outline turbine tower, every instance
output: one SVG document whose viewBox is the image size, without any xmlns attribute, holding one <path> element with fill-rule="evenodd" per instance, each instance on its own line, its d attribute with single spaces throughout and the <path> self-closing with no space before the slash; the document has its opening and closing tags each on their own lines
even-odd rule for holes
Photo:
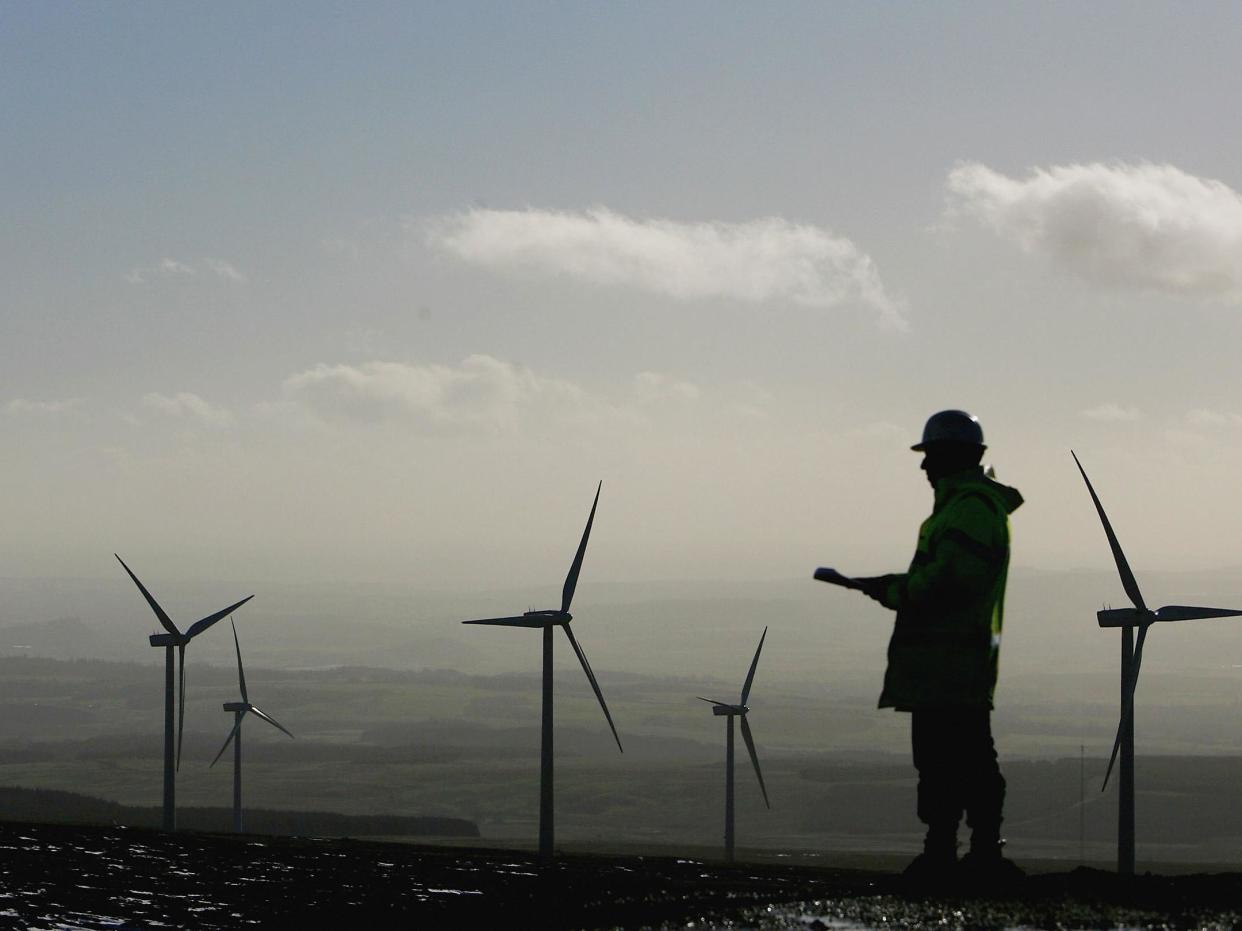
<svg viewBox="0 0 1242 931">
<path fill-rule="evenodd" d="M 479 619 L 462 623 L 541 629 L 543 637 L 541 757 L 539 835 L 539 856 L 548 861 L 553 857 L 554 834 L 553 773 L 553 629 L 558 626 L 563 629 L 599 702 L 619 749 L 623 751 L 616 729 L 593 671 L 570 626 L 572 616 L 569 611 L 578 580 L 602 486 L 600 482 L 583 535 L 563 587 L 561 608 L 557 609 L 531 610 L 520 616 Z"/>
<path fill-rule="evenodd" d="M 737 704 L 728 704 L 699 696 L 700 700 L 711 703 L 714 716 L 727 716 L 725 819 L 725 859 L 731 863 L 734 859 L 734 718 L 740 718 L 740 729 L 756 774 L 766 806 L 770 807 L 751 731 L 746 717 L 749 711 L 747 704 L 759 657 L 767 632 L 765 627 L 741 691 L 740 699 Z"/>
<path fill-rule="evenodd" d="M 235 723 L 229 735 L 210 765 L 212 768 L 228 747 L 230 740 L 234 742 L 233 806 L 235 833 L 241 833 L 243 829 L 241 798 L 241 725 L 244 717 L 248 712 L 269 723 L 292 738 L 294 735 L 273 718 L 249 702 L 235 624 L 231 621 L 237 655 L 241 701 L 223 703 L 223 710 L 235 714 Z"/>
<path fill-rule="evenodd" d="M 175 772 L 179 767 L 184 720 L 185 648 L 191 640 L 253 598 L 249 596 L 231 606 L 197 621 L 182 633 L 141 582 L 118 555 L 114 554 L 152 609 L 167 633 L 150 635 L 149 639 L 151 647 L 165 647 L 165 729 L 164 754 L 163 830 L 170 831 L 176 830 L 175 809 Z M 175 646 L 178 652 L 180 685 L 177 703 L 180 710 L 176 738 L 176 757 L 174 765 L 174 689 L 173 650 Z"/>
<path fill-rule="evenodd" d="M 1134 695 L 1141 664 L 1144 644 L 1150 626 L 1157 621 L 1176 621 L 1223 617 L 1242 616 L 1240 610 L 1176 605 L 1162 607 L 1153 611 L 1146 606 L 1136 581 L 1101 503 L 1077 456 L 1070 451 L 1083 478 L 1103 526 L 1125 591 L 1135 607 L 1097 611 L 1097 620 L 1100 627 L 1120 627 L 1122 632 L 1121 653 L 1121 713 L 1112 752 L 1101 790 L 1105 789 L 1119 753 L 1121 758 L 1118 825 L 1118 873 L 1132 876 L 1135 866 L 1134 714 Z M 1137 643 L 1133 632 L 1137 626 Z"/>
</svg>

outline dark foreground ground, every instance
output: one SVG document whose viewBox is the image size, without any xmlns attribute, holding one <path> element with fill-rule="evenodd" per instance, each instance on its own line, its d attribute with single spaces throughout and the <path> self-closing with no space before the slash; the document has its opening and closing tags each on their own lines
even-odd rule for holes
<svg viewBox="0 0 1242 931">
<path fill-rule="evenodd" d="M 1012 892 L 985 897 L 960 893 L 931 896 L 904 893 L 896 876 L 876 872 L 752 864 L 732 866 L 701 860 L 641 857 L 567 856 L 544 868 L 531 856 L 514 852 L 320 839 L 285 839 L 185 833 L 170 835 L 139 829 L 0 823 L 0 928 L 231 928 L 236 927 L 463 928 L 695 928 L 817 929 L 830 928 L 1242 928 L 1242 874 L 1147 876 L 1125 881 L 1094 869 L 1036 875 Z"/>
</svg>

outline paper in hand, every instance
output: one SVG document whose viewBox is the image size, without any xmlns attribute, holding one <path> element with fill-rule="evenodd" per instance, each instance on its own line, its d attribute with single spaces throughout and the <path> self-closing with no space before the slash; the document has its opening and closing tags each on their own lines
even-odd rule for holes
<svg viewBox="0 0 1242 931">
<path fill-rule="evenodd" d="M 855 579 L 843 575 L 833 568 L 825 567 L 818 567 L 814 573 L 814 579 L 850 589 L 863 590 L 862 584 Z"/>
</svg>

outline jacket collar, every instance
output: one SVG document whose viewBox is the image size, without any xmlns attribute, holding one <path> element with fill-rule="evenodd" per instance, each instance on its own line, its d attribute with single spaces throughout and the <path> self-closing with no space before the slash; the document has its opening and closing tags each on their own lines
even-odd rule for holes
<svg viewBox="0 0 1242 931">
<path fill-rule="evenodd" d="M 1017 489 L 1002 484 L 988 477 L 981 466 L 974 466 L 945 476 L 936 483 L 934 494 L 934 510 L 940 510 L 946 503 L 960 492 L 968 489 L 988 495 L 1008 514 L 1017 509 L 1024 501 Z"/>
</svg>

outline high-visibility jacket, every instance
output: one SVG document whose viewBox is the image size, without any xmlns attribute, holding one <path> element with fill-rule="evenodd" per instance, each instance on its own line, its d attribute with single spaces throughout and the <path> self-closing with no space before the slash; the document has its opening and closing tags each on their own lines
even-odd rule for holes
<svg viewBox="0 0 1242 931">
<path fill-rule="evenodd" d="M 992 707 L 998 664 L 1009 553 L 1009 514 L 1023 502 L 1019 491 L 988 478 L 978 466 L 944 477 L 936 484 L 933 511 L 920 527 L 916 551 L 907 573 L 893 576 L 883 592 L 882 603 L 897 612 L 887 657 L 888 662 L 879 706 L 907 710 L 953 707 Z"/>
</svg>

